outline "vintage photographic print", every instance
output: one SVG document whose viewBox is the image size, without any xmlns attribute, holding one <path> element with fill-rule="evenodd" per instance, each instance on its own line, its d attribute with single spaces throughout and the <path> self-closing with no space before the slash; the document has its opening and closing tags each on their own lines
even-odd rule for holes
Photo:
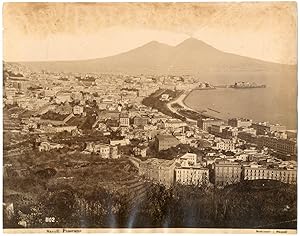
<svg viewBox="0 0 300 236">
<path fill-rule="evenodd" d="M 52 232 L 129 232 L 183 232 L 296 233 L 297 225 L 297 8 L 296 2 L 192 3 L 7 3 L 3 3 L 3 225 L 5 233 Z"/>
</svg>

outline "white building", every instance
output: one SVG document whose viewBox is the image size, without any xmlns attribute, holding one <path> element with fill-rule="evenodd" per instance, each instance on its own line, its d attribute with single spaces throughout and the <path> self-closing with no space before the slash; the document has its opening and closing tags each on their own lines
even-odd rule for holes
<svg viewBox="0 0 300 236">
<path fill-rule="evenodd" d="M 178 119 L 169 119 L 165 121 L 164 126 L 166 128 L 170 128 L 175 129 L 187 126 L 188 125 L 184 122 Z"/>
<path fill-rule="evenodd" d="M 198 186 L 203 184 L 207 184 L 209 179 L 209 170 L 198 163 L 197 162 L 197 155 L 193 153 L 187 153 L 178 159 L 178 160 L 176 164 L 175 173 L 175 181 L 183 185 L 193 185 Z"/>
<path fill-rule="evenodd" d="M 67 91 L 60 91 L 56 93 L 56 100 L 55 98 L 56 103 L 60 104 L 63 103 L 67 102 L 71 102 L 71 93 Z"/>
<path fill-rule="evenodd" d="M 192 167 L 184 167 L 176 168 L 175 171 L 175 181 L 183 185 L 195 185 L 197 186 L 208 183 L 209 175 L 209 170 L 206 168 L 199 166 L 194 166 Z"/>
<path fill-rule="evenodd" d="M 169 99 L 169 94 L 163 94 L 162 93 L 161 98 L 160 100 L 164 101 L 168 101 Z"/>
<path fill-rule="evenodd" d="M 118 147 L 116 146 L 111 146 L 106 144 L 100 143 L 88 142 L 85 151 L 87 152 L 99 154 L 101 158 L 107 159 L 112 158 L 110 159 L 115 159 L 119 158 L 118 149 Z"/>
<path fill-rule="evenodd" d="M 81 114 L 82 114 L 84 109 L 83 110 L 83 106 L 82 106 L 77 105 L 73 107 L 73 113 L 74 115 Z"/>
<path fill-rule="evenodd" d="M 54 143 L 45 142 L 41 142 L 38 148 L 40 152 L 45 151 L 49 151 L 53 149 L 59 149 L 63 148 L 63 145 Z"/>
<path fill-rule="evenodd" d="M 267 168 L 263 166 L 257 165 L 251 165 L 244 167 L 244 179 L 247 180 L 267 179 L 276 180 L 283 182 L 283 183 L 296 184 L 297 178 L 297 169 L 295 168 L 291 169 L 289 168 L 276 168 L 278 169 L 271 168 Z"/>
<path fill-rule="evenodd" d="M 197 163 L 197 155 L 193 153 L 187 153 L 185 154 L 179 158 L 179 163 L 180 163 L 182 167 L 186 167 L 195 166 Z"/>
<path fill-rule="evenodd" d="M 122 139 L 120 140 L 110 140 L 110 145 L 114 146 L 118 145 L 123 146 L 130 144 L 130 140 L 128 139 Z"/>
<path fill-rule="evenodd" d="M 126 113 L 121 113 L 119 119 L 119 123 L 121 127 L 128 127 L 130 126 L 130 122 L 129 115 Z"/>
<path fill-rule="evenodd" d="M 234 151 L 235 149 L 235 144 L 229 139 L 223 139 L 223 140 L 216 142 L 216 149 L 218 149 L 226 151 Z"/>
</svg>

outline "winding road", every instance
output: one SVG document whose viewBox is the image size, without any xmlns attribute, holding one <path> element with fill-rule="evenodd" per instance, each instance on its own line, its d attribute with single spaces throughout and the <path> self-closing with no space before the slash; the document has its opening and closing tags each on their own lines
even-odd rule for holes
<svg viewBox="0 0 300 236">
<path fill-rule="evenodd" d="M 185 105 L 184 102 L 183 102 L 186 97 L 189 93 L 191 91 L 187 90 L 189 91 L 186 91 L 175 99 L 171 101 L 168 103 L 167 104 L 168 109 L 174 113 L 175 113 L 181 116 L 183 115 L 177 112 L 177 109 L 173 108 L 172 105 L 177 103 L 178 104 L 183 107 L 183 108 L 187 110 L 193 111 L 195 111 Z M 197 120 L 191 119 L 186 117 L 186 120 L 190 122 L 197 122 Z"/>
</svg>

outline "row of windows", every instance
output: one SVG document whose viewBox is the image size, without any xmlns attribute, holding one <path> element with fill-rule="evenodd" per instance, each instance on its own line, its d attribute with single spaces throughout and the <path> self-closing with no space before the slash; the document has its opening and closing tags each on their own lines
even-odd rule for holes
<svg viewBox="0 0 300 236">
<path fill-rule="evenodd" d="M 203 179 L 207 179 L 205 178 L 176 178 L 176 181 L 182 181 L 180 182 L 185 181 L 198 181 L 196 180 L 201 181 Z"/>
<path fill-rule="evenodd" d="M 285 150 L 291 151 L 295 150 L 295 145 L 285 144 L 274 142 L 262 142 L 262 144 L 260 145 L 276 149 Z"/>
<path fill-rule="evenodd" d="M 242 168 L 239 166 L 224 166 L 220 167 L 216 166 L 217 171 L 219 168 L 220 170 L 225 169 L 229 169 L 227 170 L 231 169 L 235 170 L 239 170 Z"/>
<path fill-rule="evenodd" d="M 245 170 L 245 173 L 258 173 L 271 174 L 269 173 L 273 174 L 286 175 L 293 175 L 294 173 L 284 171 L 268 170 L 263 170 L 259 169 L 255 170 L 257 169 L 253 170 L 252 169 L 250 170 Z"/>
<path fill-rule="evenodd" d="M 205 175 L 205 176 L 209 174 L 208 172 L 202 172 L 194 173 L 196 172 L 193 173 L 189 172 L 191 173 L 187 172 L 189 173 L 184 173 L 176 172 L 176 174 L 174 175 L 179 176 L 200 176 Z"/>
<path fill-rule="evenodd" d="M 266 176 L 268 177 L 264 176 L 245 176 L 245 180 L 247 178 L 265 178 L 280 179 L 296 179 L 296 176 Z"/>
<path fill-rule="evenodd" d="M 283 173 L 283 175 L 293 174 L 294 173 L 285 172 L 287 171 L 273 170 L 257 169 L 245 169 L 245 173 L 275 173 L 276 174 L 281 173 L 279 174 Z M 216 169 L 215 169 L 217 173 L 224 173 L 237 172 L 241 172 L 241 169 L 239 168 L 233 168 L 225 167 L 219 168 L 221 167 L 216 167 Z"/>
<path fill-rule="evenodd" d="M 232 170 L 220 169 L 215 171 L 218 173 L 240 173 L 241 171 L 241 169 L 239 169 L 233 170 L 235 169 Z"/>
<path fill-rule="evenodd" d="M 268 179 L 277 180 L 287 183 L 292 183 L 296 182 L 296 178 L 289 178 L 289 177 L 287 178 L 283 177 L 285 178 L 280 178 L 276 177 L 278 178 L 264 177 L 246 177 L 243 179 L 248 180 L 263 179 Z"/>
<path fill-rule="evenodd" d="M 245 175 L 250 176 L 294 176 L 293 174 L 289 175 L 278 173 L 277 174 L 271 173 L 245 173 Z"/>
<path fill-rule="evenodd" d="M 194 173 L 186 174 L 182 174 L 178 173 L 180 174 L 176 174 L 176 176 L 181 177 L 197 176 L 199 177 L 200 176 L 207 176 L 207 173 L 202 173 L 192 174 Z"/>
<path fill-rule="evenodd" d="M 240 174 L 228 173 L 224 173 L 226 174 L 222 174 L 218 175 L 218 177 L 222 176 L 220 177 L 227 177 L 225 178 L 232 177 L 240 177 Z"/>
<path fill-rule="evenodd" d="M 209 172 L 207 171 L 198 171 L 184 170 L 176 170 L 176 173 L 179 174 L 190 174 L 188 173 L 195 174 L 200 174 Z"/>
<path fill-rule="evenodd" d="M 204 182 L 206 181 L 200 180 L 196 180 L 198 181 L 192 180 L 177 180 L 177 182 L 184 184 L 198 184 Z"/>
</svg>

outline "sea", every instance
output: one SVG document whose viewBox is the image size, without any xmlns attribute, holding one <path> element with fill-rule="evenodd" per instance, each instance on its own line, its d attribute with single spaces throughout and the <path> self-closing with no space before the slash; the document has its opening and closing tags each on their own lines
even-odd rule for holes
<svg viewBox="0 0 300 236">
<path fill-rule="evenodd" d="M 296 88 L 292 88 L 292 90 L 290 85 L 288 89 L 284 87 L 273 87 L 269 86 L 265 88 L 237 89 L 231 88 L 219 88 L 211 90 L 192 90 L 185 99 L 184 102 L 188 107 L 198 111 L 206 111 L 207 114 L 223 119 L 234 118 L 234 117 L 247 118 L 251 119 L 256 122 L 260 122 L 267 121 L 271 123 L 285 125 L 289 130 L 297 130 L 297 95 Z"/>
</svg>

